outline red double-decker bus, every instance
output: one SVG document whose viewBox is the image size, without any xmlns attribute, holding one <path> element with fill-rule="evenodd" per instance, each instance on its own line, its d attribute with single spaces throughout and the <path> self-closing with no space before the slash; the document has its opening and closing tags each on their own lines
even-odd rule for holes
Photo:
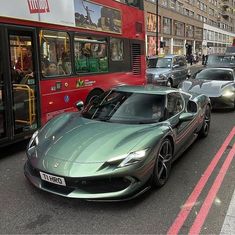
<svg viewBox="0 0 235 235">
<path fill-rule="evenodd" d="M 0 146 L 5 145 L 30 136 L 37 128 L 45 123 L 54 116 L 63 112 L 76 111 L 75 102 L 82 99 L 86 104 L 91 99 L 106 90 L 114 86 L 123 84 L 138 85 L 145 83 L 144 23 L 143 0 L 96 0 L 92 1 L 82 0 L 14 0 L 8 1 L 0 0 L 0 74 Z"/>
</svg>

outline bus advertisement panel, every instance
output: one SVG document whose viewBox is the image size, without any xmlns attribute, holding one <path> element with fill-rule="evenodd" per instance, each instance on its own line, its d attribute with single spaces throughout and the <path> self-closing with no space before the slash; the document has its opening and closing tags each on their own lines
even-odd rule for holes
<svg viewBox="0 0 235 235">
<path fill-rule="evenodd" d="M 82 100 L 86 103 L 106 90 L 118 85 L 138 85 L 145 84 L 145 53 L 144 46 L 145 42 L 143 1 L 136 1 L 136 6 L 131 0 L 129 5 L 127 1 L 107 0 L 104 5 L 102 0 L 87 1 L 83 0 L 14 0 L 8 1 L 0 0 L 1 7 L 0 12 L 0 55 L 2 59 L 0 65 L 0 146 L 28 137 L 39 127 L 58 114 L 70 111 L 76 111 L 75 105 L 78 100 Z"/>
</svg>

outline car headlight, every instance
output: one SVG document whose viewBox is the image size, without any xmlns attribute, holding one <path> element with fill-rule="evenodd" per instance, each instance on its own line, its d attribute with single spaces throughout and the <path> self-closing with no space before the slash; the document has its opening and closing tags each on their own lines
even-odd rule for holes
<svg viewBox="0 0 235 235">
<path fill-rule="evenodd" d="M 163 74 L 160 74 L 159 77 L 159 79 L 164 80 L 168 79 L 167 78 L 167 76 Z"/>
<path fill-rule="evenodd" d="M 154 76 L 154 79 L 158 79 L 159 77 L 158 73 L 157 75 L 156 73 Z"/>
<path fill-rule="evenodd" d="M 224 97 L 230 97 L 234 95 L 234 92 L 233 92 L 229 90 L 225 91 L 222 95 Z"/>
<path fill-rule="evenodd" d="M 38 134 L 39 132 L 37 129 L 36 133 L 35 131 L 31 138 L 29 142 L 28 149 L 32 149 L 33 147 L 37 146 L 39 142 L 38 138 Z"/>
<path fill-rule="evenodd" d="M 118 164 L 118 167 L 122 167 L 130 165 L 136 163 L 140 161 L 145 157 L 148 150 L 149 149 L 144 149 L 146 150 L 135 151 L 137 152 L 132 152 L 126 155 L 122 155 L 120 156 L 114 157 L 107 161 L 107 163 L 114 164 Z"/>
</svg>

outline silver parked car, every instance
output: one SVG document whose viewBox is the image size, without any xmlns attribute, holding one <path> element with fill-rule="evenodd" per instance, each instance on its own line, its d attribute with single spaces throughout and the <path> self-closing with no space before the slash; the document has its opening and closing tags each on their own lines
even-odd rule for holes
<svg viewBox="0 0 235 235">
<path fill-rule="evenodd" d="M 149 57 L 147 63 L 148 67 L 146 71 L 147 79 L 147 83 L 149 84 L 162 85 L 172 87 L 177 87 L 179 83 L 186 79 L 191 75 L 190 71 L 187 66 L 187 62 L 185 57 L 180 55 L 168 55 L 164 57 Z"/>
</svg>

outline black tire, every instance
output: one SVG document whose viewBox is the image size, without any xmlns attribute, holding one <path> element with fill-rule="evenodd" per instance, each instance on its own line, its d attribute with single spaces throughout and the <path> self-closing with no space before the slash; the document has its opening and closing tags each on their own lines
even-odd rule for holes
<svg viewBox="0 0 235 235">
<path fill-rule="evenodd" d="M 91 91 L 87 97 L 85 103 L 85 105 L 89 104 L 93 99 L 97 97 L 103 93 L 103 91 L 99 89 L 97 89 L 92 91 Z"/>
<path fill-rule="evenodd" d="M 233 111 L 235 111 L 235 94 L 234 97 L 234 102 Z"/>
<path fill-rule="evenodd" d="M 155 164 L 153 173 L 152 182 L 153 186 L 156 187 L 162 187 L 166 183 L 168 179 L 170 174 L 172 161 L 173 153 L 173 149 L 171 141 L 167 138 L 163 140 L 156 154 Z"/>
<path fill-rule="evenodd" d="M 209 133 L 211 118 L 211 109 L 209 105 L 207 105 L 205 111 L 204 119 L 202 127 L 199 132 L 199 136 L 203 138 L 206 137 L 207 137 L 208 133 Z"/>
</svg>

